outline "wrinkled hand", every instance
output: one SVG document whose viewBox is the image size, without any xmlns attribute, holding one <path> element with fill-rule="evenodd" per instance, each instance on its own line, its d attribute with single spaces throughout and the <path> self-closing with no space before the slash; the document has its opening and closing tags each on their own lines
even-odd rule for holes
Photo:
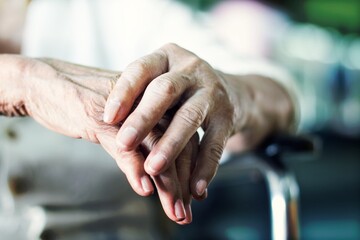
<svg viewBox="0 0 360 240">
<path fill-rule="evenodd" d="M 119 73 L 86 67 L 49 59 L 33 60 L 22 58 L 25 98 L 26 112 L 40 123 L 50 129 L 59 133 L 76 138 L 82 138 L 101 145 L 116 161 L 121 170 L 125 173 L 130 184 L 137 193 L 143 196 L 152 194 L 154 189 L 151 179 L 144 169 L 145 158 L 160 138 L 167 127 L 168 123 L 162 124 L 165 120 L 157 119 L 157 123 L 153 124 L 153 130 L 146 128 L 146 135 L 142 135 L 142 143 L 138 142 L 137 146 L 131 151 L 119 151 L 115 140 L 120 126 L 105 124 L 102 119 L 106 100 L 111 90 L 114 86 Z M 198 136 L 193 132 L 179 152 L 176 158 L 163 173 L 153 178 L 163 207 L 168 217 L 180 224 L 191 223 L 191 196 L 189 188 L 190 175 L 192 171 L 192 160 L 196 157 L 198 146 Z M 138 121 L 132 117 L 132 121 Z"/>
<path fill-rule="evenodd" d="M 225 143 L 234 130 L 235 114 L 230 92 L 226 82 L 222 78 L 210 65 L 192 53 L 174 44 L 168 44 L 151 54 L 143 57 L 129 65 L 122 74 L 111 92 L 106 104 L 104 115 L 104 121 L 111 124 L 117 124 L 124 121 L 116 138 L 119 151 L 125 155 L 129 153 L 127 161 L 132 162 L 138 161 L 131 155 L 164 115 L 169 111 L 174 112 L 171 122 L 164 134 L 155 145 L 147 157 L 145 163 L 145 169 L 148 174 L 156 176 L 162 173 L 171 167 L 197 130 L 202 127 L 205 133 L 201 141 L 195 168 L 192 174 L 191 187 L 191 193 L 196 198 L 202 198 L 206 195 L 208 185 L 216 173 Z M 143 95 L 137 107 L 131 112 L 132 107 L 135 101 L 142 93 Z"/>
</svg>

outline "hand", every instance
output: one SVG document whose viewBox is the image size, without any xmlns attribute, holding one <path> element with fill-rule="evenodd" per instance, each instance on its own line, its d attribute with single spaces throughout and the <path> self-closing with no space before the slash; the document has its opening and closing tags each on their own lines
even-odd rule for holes
<svg viewBox="0 0 360 240">
<path fill-rule="evenodd" d="M 205 134 L 201 142 L 195 168 L 192 175 L 191 192 L 195 198 L 203 198 L 209 183 L 216 173 L 221 155 L 226 142 L 235 129 L 236 114 L 234 110 L 234 104 L 231 100 L 230 87 L 219 74 L 208 64 L 192 53 L 173 44 L 168 44 L 153 53 L 142 58 L 129 65 L 122 74 L 111 92 L 106 104 L 104 115 L 104 121 L 111 124 L 117 124 L 124 120 L 116 139 L 120 152 L 125 153 L 134 151 L 164 115 L 169 110 L 175 112 L 169 126 L 161 138 L 151 151 L 145 161 L 145 169 L 148 174 L 155 176 L 162 173 L 171 167 L 199 127 L 204 128 Z M 143 95 L 137 107 L 130 113 L 132 106 L 141 93 Z"/>
<path fill-rule="evenodd" d="M 103 147 L 116 161 L 121 170 L 125 173 L 130 184 L 137 193 L 143 196 L 151 195 L 154 188 L 148 175 L 144 170 L 144 158 L 162 134 L 158 127 L 165 127 L 160 125 L 149 132 L 142 144 L 132 152 L 119 152 L 115 142 L 116 135 L 120 126 L 110 126 L 102 121 L 102 117 L 106 99 L 115 84 L 117 77 L 120 73 L 85 67 L 59 61 L 47 59 L 34 60 L 18 57 L 20 69 L 23 74 L 23 83 L 21 87 L 25 92 L 23 101 L 24 105 L 21 109 L 23 115 L 29 115 L 43 125 L 52 130 L 62 134 L 76 138 L 82 138 L 95 143 L 100 143 Z M 189 189 L 189 182 L 191 170 L 191 161 L 197 153 L 198 140 L 196 134 L 179 156 L 177 162 L 173 162 L 169 170 L 158 176 L 154 180 L 163 207 L 169 218 L 181 224 L 191 223 L 191 197 Z M 175 165 L 181 161 L 181 168 Z M 17 112 L 11 110 L 7 112 Z"/>
</svg>

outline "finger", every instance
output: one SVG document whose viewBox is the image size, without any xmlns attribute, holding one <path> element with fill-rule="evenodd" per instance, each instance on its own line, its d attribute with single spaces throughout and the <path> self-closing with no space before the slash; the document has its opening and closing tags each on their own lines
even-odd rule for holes
<svg viewBox="0 0 360 240">
<path fill-rule="evenodd" d="M 230 134 L 230 119 L 213 119 L 213 121 L 205 131 L 205 134 L 201 142 L 199 152 L 197 163 L 194 170 L 192 175 L 191 186 L 191 192 L 195 199 L 202 199 L 207 196 L 207 188 L 217 171 L 222 153 L 226 142 Z"/>
<path fill-rule="evenodd" d="M 177 101 L 186 89 L 193 84 L 193 80 L 187 79 L 181 79 L 184 77 L 176 73 L 170 73 L 170 72 L 162 75 L 153 80 L 147 87 L 139 104 L 136 108 L 127 118 L 120 129 L 119 133 L 117 135 L 117 143 L 120 149 L 127 151 L 135 149 L 143 140 L 148 133 L 150 132 L 163 116 L 173 103 Z"/>
<path fill-rule="evenodd" d="M 104 122 L 111 124 L 117 123 L 125 118 L 131 109 L 135 100 L 144 90 L 150 81 L 151 81 L 158 76 L 167 71 L 168 63 L 166 55 L 161 51 L 157 51 L 135 61 L 128 66 L 120 76 L 109 96 L 104 108 Z"/>
<path fill-rule="evenodd" d="M 201 196 L 193 195 L 192 195 L 195 200 L 200 201 L 205 200 L 208 196 L 208 189 L 206 188 L 204 192 Z"/>
<path fill-rule="evenodd" d="M 192 219 L 192 215 L 191 204 L 192 196 L 190 190 L 190 178 L 192 170 L 192 162 L 196 160 L 197 155 L 198 145 L 199 138 L 197 132 L 191 140 L 180 154 L 176 161 L 176 166 L 178 178 L 181 186 L 182 195 L 184 203 L 185 208 L 186 216 L 184 220 L 176 223 L 183 225 L 191 223 Z"/>
<path fill-rule="evenodd" d="M 120 160 L 116 160 L 117 165 L 123 169 L 129 182 L 132 187 L 138 194 L 142 196 L 146 196 L 151 195 L 154 191 L 153 185 L 149 175 L 144 174 L 144 167 L 143 169 L 144 157 L 140 151 L 132 151 L 130 152 L 125 152 L 120 154 Z"/>
<path fill-rule="evenodd" d="M 113 131 L 106 131 L 105 133 L 101 133 L 97 136 L 102 147 L 115 159 L 117 164 L 122 171 L 126 176 L 130 185 L 136 193 L 142 196 L 149 196 L 154 192 L 154 188 L 150 178 L 144 170 L 143 164 L 144 162 L 144 158 L 142 154 L 138 151 L 134 151 L 125 153 L 121 153 L 117 151 L 115 140 L 117 130 L 114 126 Z"/>
<path fill-rule="evenodd" d="M 210 107 L 210 101 L 205 93 L 199 91 L 181 106 L 174 116 L 168 128 L 163 136 L 148 156 L 145 162 L 145 171 L 151 175 L 156 175 L 167 169 L 169 167 L 197 130 L 201 126 L 209 112 Z"/>
<path fill-rule="evenodd" d="M 157 189 L 160 201 L 162 205 L 164 211 L 168 217 L 172 220 L 176 222 L 180 222 L 186 219 L 186 213 L 183 198 L 182 196 L 180 183 L 179 183 L 175 164 L 173 164 L 168 170 L 161 174 L 157 176 L 153 177 L 154 182 Z"/>
<path fill-rule="evenodd" d="M 187 181 L 184 185 L 188 186 L 186 190 L 182 190 L 185 188 L 182 182 L 180 182 L 180 178 L 176 171 L 177 167 L 174 169 L 170 169 L 165 173 L 157 178 L 154 178 L 156 187 L 157 187 L 159 198 L 163 207 L 164 211 L 170 219 L 177 222 L 181 224 L 186 224 L 187 222 L 191 222 L 191 209 L 189 209 L 191 199 L 189 186 L 190 184 L 190 176 L 187 177 Z M 151 150 L 155 146 L 165 130 L 168 125 L 168 120 L 162 119 L 158 125 L 148 134 L 142 143 L 142 149 L 147 155 Z M 187 148 L 187 150 L 180 156 L 184 157 L 180 160 L 186 160 L 190 161 L 195 158 L 192 158 L 191 153 L 192 148 Z M 189 171 L 186 174 L 190 175 L 191 168 L 187 170 Z M 185 218 L 182 213 L 182 212 L 185 212 Z"/>
</svg>

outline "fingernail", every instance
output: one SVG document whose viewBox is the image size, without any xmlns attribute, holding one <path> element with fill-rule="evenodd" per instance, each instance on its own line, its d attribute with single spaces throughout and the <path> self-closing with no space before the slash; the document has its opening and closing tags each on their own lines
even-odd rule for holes
<svg viewBox="0 0 360 240">
<path fill-rule="evenodd" d="M 206 188 L 203 195 L 201 196 L 201 200 L 205 200 L 208 196 L 208 188 Z"/>
<path fill-rule="evenodd" d="M 187 221 L 188 219 L 187 223 L 191 223 L 192 221 L 192 212 L 190 204 L 186 204 L 185 206 L 185 210 Z"/>
<path fill-rule="evenodd" d="M 111 123 L 115 118 L 115 117 L 121 106 L 121 104 L 120 102 L 116 100 L 110 99 L 106 105 L 104 111 L 103 121 L 106 123 Z"/>
<path fill-rule="evenodd" d="M 165 155 L 161 153 L 157 153 L 155 156 L 150 159 L 149 166 L 153 173 L 155 174 L 162 170 L 164 166 L 165 166 L 167 161 Z"/>
<path fill-rule="evenodd" d="M 182 200 L 177 200 L 174 207 L 175 207 L 175 216 L 176 216 L 178 221 L 182 221 L 181 220 L 185 219 L 186 215 L 184 205 Z"/>
<path fill-rule="evenodd" d="M 199 180 L 196 185 L 196 194 L 197 192 L 198 196 L 202 196 L 203 195 L 205 191 L 207 186 L 207 182 L 204 180 Z"/>
<path fill-rule="evenodd" d="M 141 180 L 142 187 L 144 191 L 144 192 L 148 193 L 153 192 L 153 188 L 151 183 L 148 177 L 146 176 L 144 176 Z"/>
<path fill-rule="evenodd" d="M 132 146 L 135 143 L 138 136 L 138 133 L 136 129 L 132 127 L 128 127 L 124 129 L 124 130 L 119 136 L 117 140 L 119 147 L 124 148 Z"/>
</svg>

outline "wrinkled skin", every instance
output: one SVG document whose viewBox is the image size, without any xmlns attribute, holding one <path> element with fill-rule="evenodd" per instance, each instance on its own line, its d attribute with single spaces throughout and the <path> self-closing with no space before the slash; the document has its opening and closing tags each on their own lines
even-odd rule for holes
<svg viewBox="0 0 360 240">
<path fill-rule="evenodd" d="M 191 198 L 201 199 L 206 198 L 208 186 L 215 175 L 219 165 L 219 160 L 228 138 L 233 151 L 241 151 L 251 149 L 269 134 L 280 131 L 287 132 L 292 131 L 295 121 L 294 106 L 287 91 L 273 80 L 255 75 L 236 76 L 223 73 L 215 70 L 206 62 L 194 54 L 174 44 L 167 44 L 158 50 L 132 63 L 121 73 L 86 67 L 49 59 L 32 59 L 15 56 L 0 56 L 0 100 L 0 113 L 10 116 L 19 115 L 29 115 L 49 129 L 71 137 L 81 138 L 100 144 L 116 161 L 121 170 L 125 173 L 130 184 L 137 193 L 143 196 L 150 195 L 154 190 L 151 179 L 155 185 L 165 212 L 170 219 L 180 224 L 191 223 Z M 205 133 L 200 143 L 196 130 L 201 127 Z"/>
<path fill-rule="evenodd" d="M 235 112 L 234 105 L 230 100 L 230 95 L 225 82 L 211 66 L 193 54 L 173 44 L 169 44 L 155 52 L 140 59 L 129 65 L 125 70 L 111 93 L 106 106 L 104 120 L 112 125 L 124 121 L 117 136 L 118 146 L 121 152 L 132 153 L 154 127 L 164 114 L 175 105 L 179 105 L 166 132 L 150 153 L 145 163 L 145 170 L 152 175 L 158 175 L 169 168 L 200 126 L 205 130 L 205 135 L 201 143 L 199 155 L 194 171 L 194 178 L 191 185 L 193 197 L 200 198 L 205 194 L 207 187 L 217 170 L 223 149 L 228 138 L 234 131 Z M 133 112 L 128 116 L 136 98 L 144 92 L 139 104 Z"/>
<path fill-rule="evenodd" d="M 156 177 L 150 177 L 144 170 L 144 159 L 167 128 L 168 122 L 165 118 L 150 132 L 136 150 L 130 153 L 118 151 L 116 143 L 116 135 L 120 129 L 118 125 L 110 125 L 103 122 L 103 113 L 106 100 L 120 73 L 81 66 L 50 59 L 32 59 L 8 55 L 6 60 L 16 66 L 15 70 L 0 81 L 0 89 L 6 88 L 4 79 L 18 91 L 8 91 L 1 105 L 0 110 L 3 115 L 13 116 L 20 115 L 24 116 L 28 115 L 47 128 L 56 132 L 75 138 L 80 138 L 99 144 L 115 159 L 118 166 L 126 175 L 128 180 L 134 191 L 143 196 L 151 195 L 155 190 L 151 180 L 153 178 L 159 197 L 165 212 L 170 219 L 180 224 L 190 223 L 192 219 L 191 210 L 191 196 L 189 188 L 192 160 L 196 157 L 198 145 L 198 135 L 194 134 L 175 162 L 164 172 Z"/>
<path fill-rule="evenodd" d="M 129 153 L 131 159 L 131 153 L 136 150 L 143 140 L 168 110 L 178 105 L 168 128 L 147 157 L 145 163 L 146 172 L 155 176 L 164 172 L 172 165 L 198 128 L 202 128 L 205 133 L 201 141 L 194 171 L 192 175 L 190 187 L 192 195 L 196 198 L 203 198 L 207 191 L 207 187 L 217 172 L 219 161 L 226 143 L 230 136 L 235 136 L 238 150 L 249 150 L 257 144 L 268 134 L 275 131 L 289 131 L 293 116 L 293 107 L 285 90 L 272 80 L 257 76 L 238 76 L 228 75 L 214 69 L 206 62 L 194 54 L 174 44 L 167 44 L 154 52 L 139 59 L 129 65 L 124 71 L 110 94 L 105 107 L 104 121 L 110 124 L 115 124 L 124 121 L 117 135 L 117 143 L 121 152 Z M 139 94 L 143 94 L 139 104 L 133 112 L 129 112 Z"/>
</svg>

